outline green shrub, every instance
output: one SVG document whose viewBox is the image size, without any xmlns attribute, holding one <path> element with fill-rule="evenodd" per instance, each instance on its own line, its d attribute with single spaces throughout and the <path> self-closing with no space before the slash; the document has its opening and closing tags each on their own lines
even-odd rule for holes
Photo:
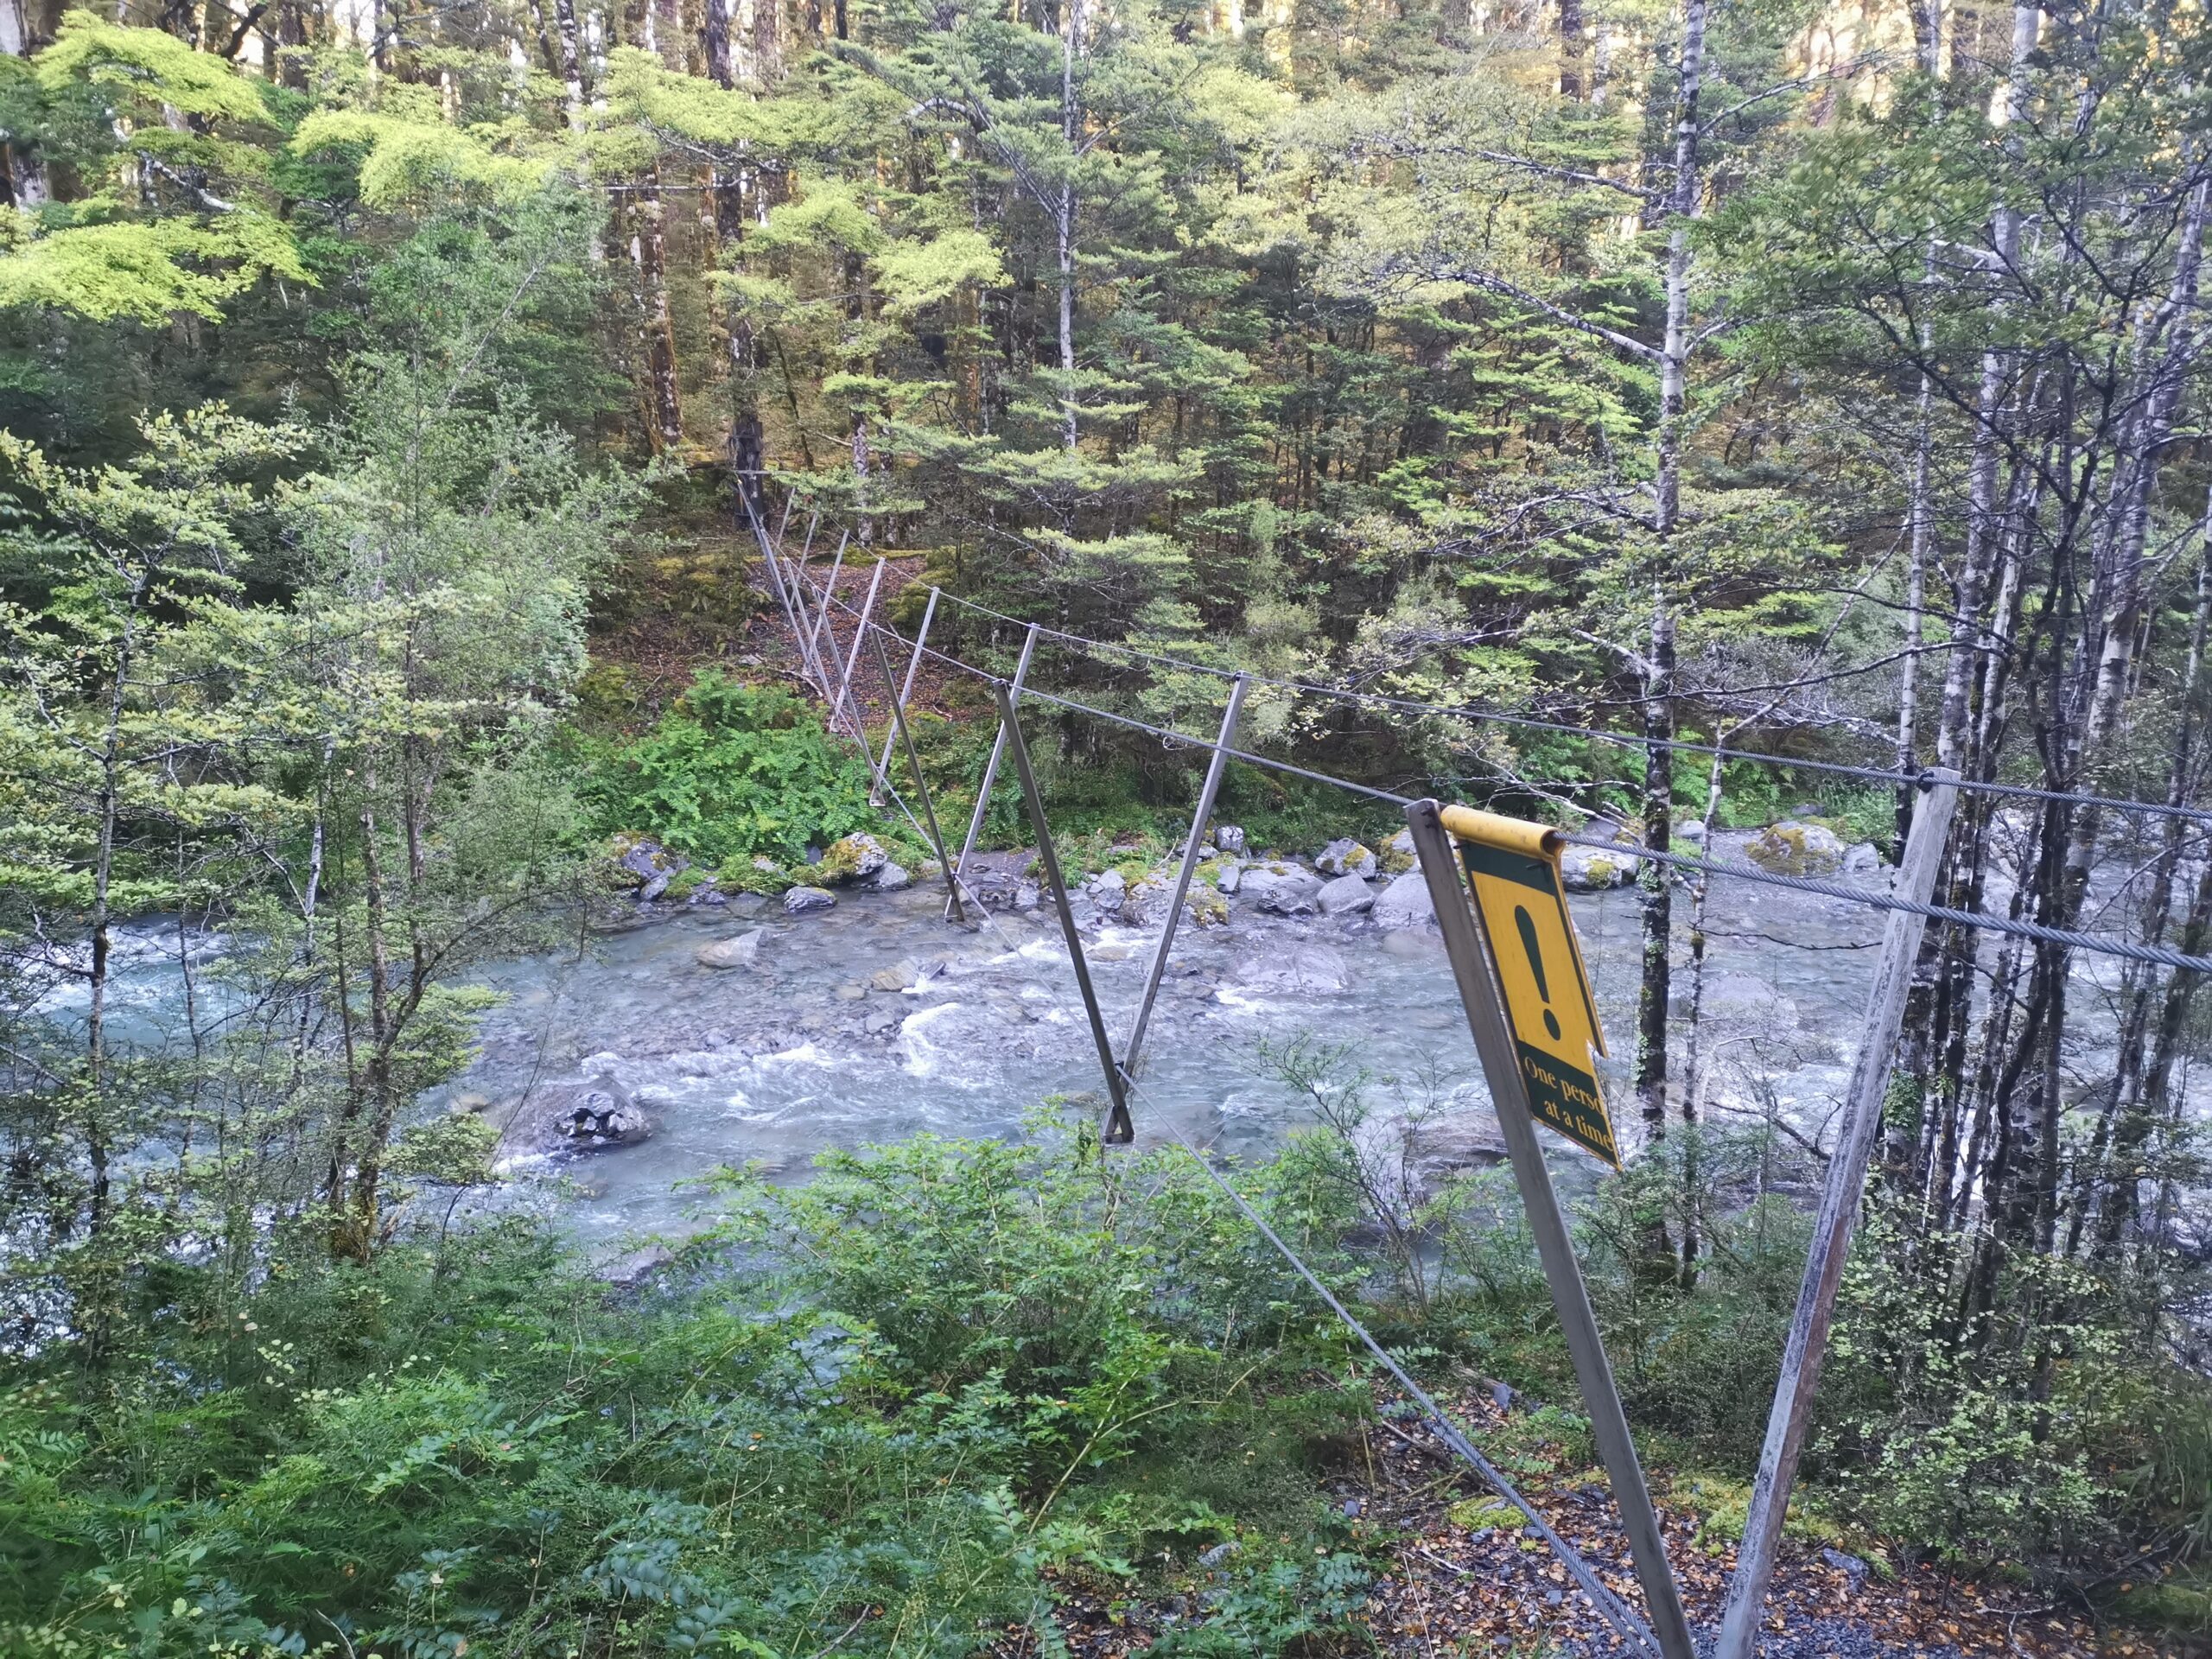
<svg viewBox="0 0 2212 1659">
<path fill-rule="evenodd" d="M 804 702 L 779 689 L 744 685 L 708 670 L 645 735 L 624 745 L 588 744 L 584 791 L 605 832 L 641 831 L 693 859 L 742 872 L 757 855 L 786 864 L 800 861 L 808 846 L 875 825 L 878 817 L 868 803 L 869 769 L 854 753 L 830 737 Z"/>
</svg>

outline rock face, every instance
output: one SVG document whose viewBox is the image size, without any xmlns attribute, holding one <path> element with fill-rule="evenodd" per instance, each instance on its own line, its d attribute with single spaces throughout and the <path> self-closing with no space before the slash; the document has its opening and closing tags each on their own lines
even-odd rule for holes
<svg viewBox="0 0 2212 1659">
<path fill-rule="evenodd" d="M 1294 865 L 1272 862 L 1247 867 L 1242 874 L 1240 893 L 1256 910 L 1289 916 L 1310 915 L 1315 911 L 1317 897 L 1324 883 L 1316 874 Z"/>
<path fill-rule="evenodd" d="M 1366 878 L 1378 873 L 1379 862 L 1375 854 L 1357 841 L 1347 837 L 1331 842 L 1314 860 L 1316 868 L 1326 876 L 1339 877 L 1348 874 Z"/>
<path fill-rule="evenodd" d="M 824 850 L 817 868 L 817 875 L 823 884 L 852 882 L 874 875 L 884 869 L 889 861 L 887 854 L 875 836 L 866 833 L 855 833 L 838 839 Z"/>
<path fill-rule="evenodd" d="M 787 914 L 798 915 L 833 907 L 836 901 L 834 894 L 821 887 L 800 886 L 789 889 L 783 896 L 783 907 Z"/>
<path fill-rule="evenodd" d="M 1562 881 L 1569 891 L 1587 892 L 1604 890 L 1619 886 L 1633 878 L 1639 861 L 1624 844 L 1618 850 L 1569 844 L 1562 849 L 1560 863 Z"/>
<path fill-rule="evenodd" d="M 1354 914 L 1371 910 L 1376 901 L 1376 895 L 1364 879 L 1355 873 L 1339 876 L 1323 886 L 1315 896 L 1315 902 L 1321 912 L 1327 915 Z"/>
<path fill-rule="evenodd" d="M 1426 877 L 1417 868 L 1396 876 L 1375 899 L 1370 917 L 1378 926 L 1392 930 L 1433 925 L 1436 914 Z"/>
<path fill-rule="evenodd" d="M 700 964 L 710 969 L 728 969 L 753 965 L 757 962 L 763 937 L 763 930 L 755 929 L 734 938 L 718 941 L 700 947 L 695 955 Z"/>
<path fill-rule="evenodd" d="M 1818 824 L 1788 819 L 1768 827 L 1745 849 L 1751 861 L 1773 874 L 1799 876 L 1816 876 L 1836 873 L 1843 868 L 1847 849 L 1834 832 Z"/>
</svg>

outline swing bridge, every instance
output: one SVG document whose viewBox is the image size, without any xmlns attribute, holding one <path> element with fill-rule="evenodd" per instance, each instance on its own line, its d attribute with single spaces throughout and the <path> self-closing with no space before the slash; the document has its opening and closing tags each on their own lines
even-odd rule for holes
<svg viewBox="0 0 2212 1659">
<path fill-rule="evenodd" d="M 1779 765 L 1914 792 L 1910 829 L 1888 893 L 1638 843 L 1627 853 L 1701 881 L 1717 879 L 1780 888 L 1885 912 L 1886 920 L 1834 1153 L 1830 1159 L 1714 1659 L 1752 1659 L 1849 1243 L 1859 1206 L 1912 976 L 1929 922 L 2197 976 L 2212 971 L 2212 959 L 2165 945 L 1932 902 L 1954 810 L 1961 792 L 2212 824 L 2212 812 L 2179 801 L 2153 802 L 1961 777 L 1943 768 L 1908 771 L 1777 757 L 1681 739 L 1656 740 L 1512 714 L 1260 675 L 1175 658 L 1022 620 L 932 586 L 911 641 L 880 619 L 888 562 L 877 556 L 857 607 L 837 592 L 851 542 L 840 537 L 825 580 L 810 568 L 818 514 L 794 553 L 785 544 L 791 506 L 773 532 L 741 491 L 772 596 L 796 650 L 800 676 L 825 702 L 829 726 L 860 748 L 878 802 L 889 802 L 934 853 L 946 890 L 946 920 L 996 931 L 997 925 L 967 878 L 995 780 L 1011 760 L 1105 1084 L 1109 1145 L 1134 1140 L 1135 1106 L 1147 1110 L 1406 1394 L 1439 1441 L 1520 1514 L 1629 1649 L 1653 1659 L 1698 1659 L 1692 1635 L 1563 1217 L 1536 1139 L 1529 1067 L 1506 1003 L 1522 956 L 1510 971 L 1470 894 L 1470 850 L 1503 836 L 1542 861 L 1568 844 L 1623 852 L 1617 840 L 1502 819 L 1395 793 L 1238 746 L 1243 705 L 1253 686 L 1400 714 L 1460 719 L 1647 751 L 1656 744 L 1681 753 Z M 1143 1046 L 1229 760 L 1335 788 L 1403 811 L 1599 1446 L 1629 1540 L 1645 1608 L 1640 1612 L 1612 1590 L 1175 1122 L 1147 1096 L 1140 1072 Z M 1020 721 L 1024 701 L 1207 753 L 1208 761 L 1137 1007 L 1118 1046 L 1101 1007 Z M 999 721 L 975 804 L 956 852 L 942 831 L 906 715 L 925 660 L 988 689 Z M 1224 706 L 1211 740 L 1029 685 L 1036 648 L 1045 641 L 1100 659 L 1224 682 Z M 1021 636 L 1014 668 L 1005 678 L 929 642 L 934 620 L 947 604 Z M 869 737 L 855 683 L 864 649 L 889 707 L 880 748 Z M 1551 995 L 1525 909 L 1516 918 L 1546 1003 Z M 902 751 L 912 803 L 896 779 Z"/>
</svg>

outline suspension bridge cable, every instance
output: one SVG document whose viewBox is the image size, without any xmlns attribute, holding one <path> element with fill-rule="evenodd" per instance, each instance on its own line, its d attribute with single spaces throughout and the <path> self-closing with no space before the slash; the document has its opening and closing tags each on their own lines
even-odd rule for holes
<svg viewBox="0 0 2212 1659">
<path fill-rule="evenodd" d="M 1125 1085 L 1142 1099 L 1154 1116 L 1256 1230 L 1310 1286 L 1334 1315 L 1380 1363 L 1419 1407 L 1440 1440 L 1528 1520 L 1607 1621 L 1627 1639 L 1651 1653 L 1657 1649 L 1646 1625 L 1490 1459 L 1476 1448 L 1466 1433 L 1326 1286 L 1181 1129 L 1167 1109 L 1126 1071 L 1120 1071 Z M 979 898 L 974 899 L 980 919 L 1010 954 L 1019 957 L 1020 946 L 1007 935 Z M 885 785 L 918 835 L 921 830 L 893 785 Z"/>
<path fill-rule="evenodd" d="M 1491 722 L 1643 751 L 1653 747 L 1743 760 L 1904 787 L 1918 785 L 1923 774 L 1895 769 L 1776 755 L 1683 739 L 1654 739 L 1466 705 L 1445 704 L 1200 664 L 1151 652 L 1118 643 L 1098 640 L 1038 624 L 1039 634 L 1072 646 L 1116 655 L 1175 671 L 1232 679 L 1242 671 L 1253 683 L 1299 694 L 1409 713 Z M 2212 809 L 2032 785 L 1961 779 L 1956 785 L 1961 791 L 1999 798 L 2029 799 L 2180 818 L 2212 825 Z M 1029 623 L 948 592 L 943 596 L 958 607 L 1016 626 L 1029 627 Z"/>
<path fill-rule="evenodd" d="M 1564 841 L 1696 872 L 1887 911 L 1906 912 L 1944 923 L 2180 970 L 2212 974 L 2212 957 L 2191 955 L 2168 948 L 1908 899 L 1808 877 L 1796 876 L 1561 830 Z M 1336 787 L 1383 803 L 1404 807 L 1413 798 L 1169 728 L 1025 684 L 1022 696 L 1191 748 L 1221 753 L 1262 768 Z M 925 644 L 924 654 L 989 684 L 996 677 L 976 666 Z M 907 645 L 894 631 L 868 620 L 864 626 Z M 829 602 L 860 621 L 856 612 L 832 596 Z"/>
<path fill-rule="evenodd" d="M 1446 1445 L 1529 1521 L 1610 1624 L 1649 1653 L 1658 1647 L 1645 1623 L 1597 1574 L 1497 1466 L 1483 1455 L 1444 1409 L 1346 1306 L 1187 1135 L 1157 1099 L 1125 1072 L 1123 1080 L 1247 1221 L 1274 1248 L 1414 1402 Z"/>
</svg>

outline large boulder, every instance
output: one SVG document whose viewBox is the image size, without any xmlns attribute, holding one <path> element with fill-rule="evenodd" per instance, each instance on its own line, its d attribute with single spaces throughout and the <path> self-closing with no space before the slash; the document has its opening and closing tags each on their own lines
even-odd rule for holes
<svg viewBox="0 0 2212 1659">
<path fill-rule="evenodd" d="M 1770 826 L 1751 841 L 1745 851 L 1751 861 L 1770 873 L 1795 876 L 1820 876 L 1835 873 L 1842 869 L 1847 850 L 1839 836 L 1821 824 L 1787 819 Z"/>
<path fill-rule="evenodd" d="M 753 965 L 757 961 L 764 934 L 761 929 L 755 929 L 735 938 L 701 945 L 695 956 L 701 965 L 715 969 L 728 969 Z"/>
<path fill-rule="evenodd" d="M 870 983 L 874 989 L 883 992 L 902 992 L 918 986 L 924 976 L 922 966 L 912 958 L 907 957 L 871 976 Z"/>
<path fill-rule="evenodd" d="M 1351 972 L 1344 956 L 1329 946 L 1312 944 L 1294 944 L 1236 963 L 1228 976 L 1233 984 L 1254 989 L 1315 994 L 1339 993 L 1350 988 Z"/>
<path fill-rule="evenodd" d="M 1561 880 L 1568 890 L 1578 892 L 1599 891 L 1618 887 L 1634 878 L 1639 861 L 1626 844 L 1599 849 L 1571 842 L 1562 849 L 1560 861 Z"/>
<path fill-rule="evenodd" d="M 1001 853 L 979 853 L 971 855 L 961 867 L 961 881 L 963 892 L 971 893 L 983 907 L 993 910 L 1033 910 L 1038 903 L 1038 885 L 1027 875 L 1035 858 L 1034 851 L 1024 849 Z"/>
<path fill-rule="evenodd" d="M 1103 917 L 1117 918 L 1123 912 L 1128 896 L 1128 882 L 1118 871 L 1108 870 L 1092 878 L 1084 887 L 1084 893 L 1096 907 Z"/>
<path fill-rule="evenodd" d="M 1212 841 L 1220 854 L 1241 857 L 1247 849 L 1246 832 L 1240 827 L 1234 825 L 1217 825 L 1213 831 Z"/>
<path fill-rule="evenodd" d="M 582 1092 L 571 1106 L 558 1113 L 553 1123 L 556 1132 L 578 1150 L 601 1150 L 634 1144 L 649 1137 L 652 1127 L 641 1109 L 602 1088 Z"/>
<path fill-rule="evenodd" d="M 667 876 L 688 868 L 688 861 L 650 838 L 624 835 L 616 836 L 612 846 L 619 866 L 625 871 L 638 877 L 641 885 L 650 883 L 656 876 Z"/>
<path fill-rule="evenodd" d="M 1324 881 L 1313 873 L 1295 865 L 1273 861 L 1249 866 L 1241 874 L 1240 896 L 1259 911 L 1290 916 L 1313 914 Z"/>
<path fill-rule="evenodd" d="M 1870 842 L 1862 842 L 1847 848 L 1841 868 L 1846 874 L 1869 874 L 1879 872 L 1885 866 L 1885 861 L 1876 845 Z"/>
<path fill-rule="evenodd" d="M 1418 868 L 1396 876 L 1375 899 L 1370 917 L 1378 926 L 1388 929 L 1400 929 L 1433 925 L 1436 916 L 1433 903 L 1426 876 Z"/>
<path fill-rule="evenodd" d="M 1355 873 L 1339 876 L 1323 886 L 1315 898 L 1316 906 L 1325 915 L 1354 914 L 1370 910 L 1376 902 L 1376 895 L 1364 879 Z"/>
<path fill-rule="evenodd" d="M 1314 860 L 1315 868 L 1326 876 L 1336 877 L 1350 874 L 1365 878 L 1376 874 L 1380 863 L 1373 852 L 1355 839 L 1345 837 L 1331 842 Z"/>
<path fill-rule="evenodd" d="M 887 861 L 880 868 L 869 874 L 857 879 L 851 884 L 853 890 L 859 892 L 886 893 L 902 891 L 912 885 L 914 876 L 902 866 Z"/>
<path fill-rule="evenodd" d="M 836 901 L 835 895 L 827 890 L 817 887 L 797 886 L 786 891 L 783 896 L 783 906 L 786 914 L 798 915 L 825 910 L 834 906 Z"/>
<path fill-rule="evenodd" d="M 1380 868 L 1382 874 L 1394 875 L 1419 868 L 1418 855 L 1409 830 L 1401 828 L 1386 842 L 1380 855 Z"/>
<path fill-rule="evenodd" d="M 848 835 L 831 843 L 823 852 L 814 874 L 823 884 L 852 882 L 877 874 L 889 863 L 887 853 L 875 836 L 863 832 Z"/>
</svg>

